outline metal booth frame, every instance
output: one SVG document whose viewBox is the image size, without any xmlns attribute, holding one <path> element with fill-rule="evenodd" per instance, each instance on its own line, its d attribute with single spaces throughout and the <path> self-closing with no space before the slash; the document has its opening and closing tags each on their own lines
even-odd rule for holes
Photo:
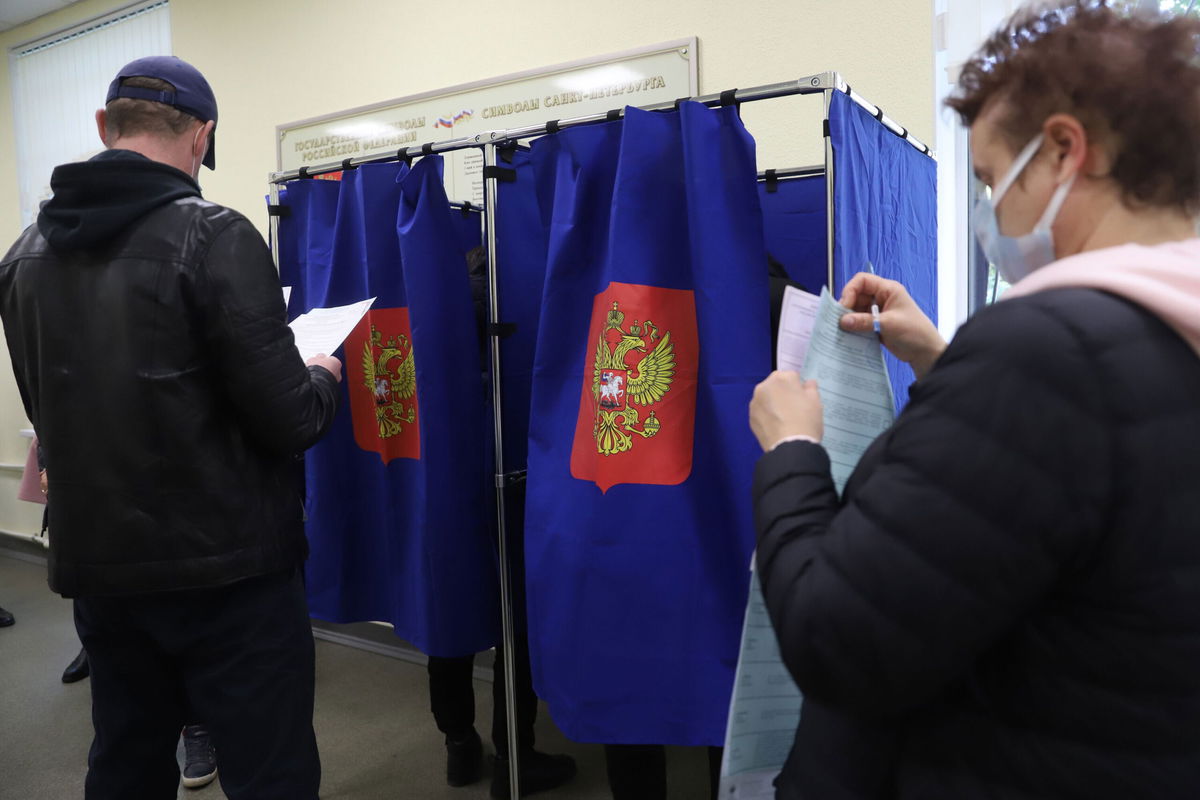
<svg viewBox="0 0 1200 800">
<path fill-rule="evenodd" d="M 473 148 L 483 149 L 485 198 L 483 210 L 489 286 L 488 330 L 493 409 L 495 511 L 497 527 L 505 687 L 507 709 L 510 797 L 519 798 L 519 754 L 514 685 L 514 642 L 511 576 L 505 526 L 505 488 L 523 478 L 523 472 L 509 472 L 504 464 L 500 340 L 501 305 L 498 290 L 499 263 L 497 253 L 496 212 L 498 197 L 496 168 L 499 147 L 572 127 L 623 119 L 624 107 L 603 113 L 553 120 L 534 126 L 486 131 L 472 136 L 449 139 L 401 149 L 394 153 L 362 157 L 268 173 L 271 208 L 278 208 L 280 186 L 291 181 L 349 169 L 359 165 L 407 161 L 427 155 Z M 833 92 L 843 92 L 896 135 L 932 159 L 932 150 L 851 88 L 838 72 L 828 71 L 787 81 L 638 107 L 645 111 L 672 111 L 685 101 L 694 101 L 712 107 L 801 95 L 822 94 L 824 105 L 824 165 L 769 171 L 776 179 L 796 178 L 822 174 L 826 175 L 827 235 L 827 281 L 832 289 L 834 273 L 834 199 L 835 161 L 829 125 L 829 113 Z M 270 218 L 270 243 L 278 267 L 278 217 L 274 212 Z"/>
</svg>

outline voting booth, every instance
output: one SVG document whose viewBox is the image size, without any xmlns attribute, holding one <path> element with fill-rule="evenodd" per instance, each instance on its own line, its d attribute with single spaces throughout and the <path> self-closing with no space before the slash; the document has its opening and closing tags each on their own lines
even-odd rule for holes
<svg viewBox="0 0 1200 800">
<path fill-rule="evenodd" d="M 376 297 L 376 303 L 344 346 L 344 407 L 328 439 L 313 450 L 306 467 L 312 548 L 308 577 L 313 613 L 334 621 L 381 620 L 431 655 L 462 655 L 505 642 L 505 659 L 513 657 L 513 595 L 524 598 L 536 690 L 567 737 L 601 743 L 722 745 L 745 609 L 753 542 L 748 486 L 759 450 L 744 420 L 751 391 L 770 369 L 768 263 L 773 259 L 797 285 L 838 294 L 853 274 L 867 269 L 904 282 L 925 312 L 935 319 L 935 167 L 929 150 L 832 71 L 780 83 L 503 129 L 272 173 L 272 237 L 284 282 L 294 284 L 291 312 Z M 753 139 L 740 118 L 742 104 L 761 101 L 806 102 L 824 101 L 824 164 L 758 172 Z M 465 256 L 472 239 L 471 207 L 454 206 L 444 190 L 442 154 L 477 153 L 482 178 L 486 274 L 468 275 Z M 893 360 L 889 366 L 897 406 L 903 406 L 912 374 Z M 511 573 L 512 549 L 525 575 Z M 371 498 L 348 508 L 345 496 Z"/>
<path fill-rule="evenodd" d="M 827 284 L 836 298 L 848 280 L 859 272 L 874 270 L 878 275 L 902 282 L 925 314 L 937 322 L 936 247 L 936 165 L 929 152 L 883 116 L 881 110 L 864 103 L 847 86 L 847 93 L 835 92 L 829 99 L 826 165 L 765 170 L 759 173 L 759 190 L 768 254 L 782 265 L 789 277 L 814 294 Z M 910 368 L 885 352 L 898 410 L 907 402 L 907 388 L 915 378 Z"/>
</svg>

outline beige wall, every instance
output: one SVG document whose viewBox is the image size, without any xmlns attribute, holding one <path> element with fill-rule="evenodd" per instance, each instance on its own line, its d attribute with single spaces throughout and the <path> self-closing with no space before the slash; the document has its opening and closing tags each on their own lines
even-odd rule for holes
<svg viewBox="0 0 1200 800">
<path fill-rule="evenodd" d="M 275 167 L 274 130 L 277 124 L 456 84 L 695 35 L 700 38 L 700 89 L 705 92 L 776 82 L 830 69 L 841 71 L 855 89 L 933 147 L 934 142 L 932 0 L 610 0 L 604 3 L 575 0 L 525 0 L 519 7 L 389 0 L 170 0 L 174 53 L 203 70 L 217 94 L 221 115 L 218 137 L 219 171 L 200 174 L 207 198 L 240 209 L 262 226 L 266 173 Z M 808 96 L 748 105 L 743 114 L 759 143 L 760 167 L 789 167 L 821 160 L 820 99 Z M 0 241 L 9 242 L 20 232 L 8 58 L 1 58 L 0 73 Z M 3 49 L 127 5 L 121 0 L 88 0 L 0 35 Z M 25 451 L 17 432 L 25 423 L 4 353 L 0 365 L 0 463 L 22 460 Z M 0 529 L 28 528 L 37 517 L 12 500 L 11 477 L 0 468 Z"/>
</svg>

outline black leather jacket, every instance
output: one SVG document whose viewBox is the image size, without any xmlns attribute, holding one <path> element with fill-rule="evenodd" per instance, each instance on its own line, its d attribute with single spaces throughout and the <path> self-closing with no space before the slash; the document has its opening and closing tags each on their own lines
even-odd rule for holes
<svg viewBox="0 0 1200 800">
<path fill-rule="evenodd" d="M 241 214 L 203 200 L 195 183 L 183 172 L 127 151 L 107 151 L 91 161 L 57 168 L 52 183 L 55 195 L 0 263 L 0 314 L 23 403 L 44 448 L 49 480 L 50 586 L 65 596 L 121 595 L 221 585 L 298 565 L 306 554 L 296 456 L 319 439 L 332 421 L 338 398 L 336 382 L 328 370 L 304 367 L 287 324 L 278 277 L 261 236 Z"/>
</svg>

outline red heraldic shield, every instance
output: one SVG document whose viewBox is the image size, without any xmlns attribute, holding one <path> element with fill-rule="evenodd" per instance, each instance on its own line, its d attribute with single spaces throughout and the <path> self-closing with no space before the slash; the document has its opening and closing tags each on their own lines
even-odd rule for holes
<svg viewBox="0 0 1200 800">
<path fill-rule="evenodd" d="M 350 408 L 355 439 L 360 448 L 378 453 L 385 464 L 395 458 L 420 458 L 416 379 L 408 308 L 371 309 L 347 338 L 344 347 Z"/>
<path fill-rule="evenodd" d="M 595 482 L 603 493 L 616 484 L 678 485 L 688 478 L 692 467 L 698 360 L 698 338 L 693 291 L 613 282 L 594 299 L 581 399 L 571 457 L 571 476 Z"/>
</svg>

